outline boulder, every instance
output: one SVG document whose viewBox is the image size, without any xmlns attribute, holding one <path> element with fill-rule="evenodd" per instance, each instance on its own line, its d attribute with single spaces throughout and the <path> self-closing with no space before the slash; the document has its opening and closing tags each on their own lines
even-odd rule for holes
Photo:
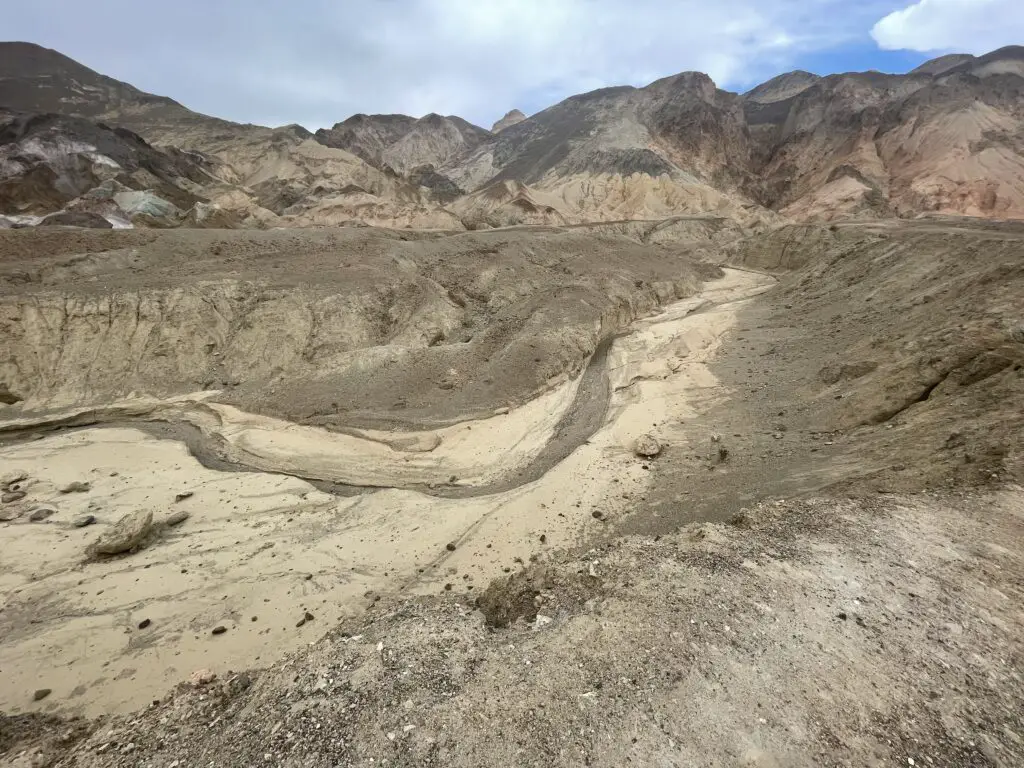
<svg viewBox="0 0 1024 768">
<path fill-rule="evenodd" d="M 649 434 L 645 434 L 637 439 L 634 448 L 634 452 L 638 457 L 645 458 L 652 458 L 658 456 L 662 450 L 662 446 L 656 438 Z"/>
<path fill-rule="evenodd" d="M 153 512 L 146 510 L 141 510 L 125 515 L 108 531 L 99 537 L 89 548 L 89 553 L 95 556 L 104 556 L 115 555 L 135 551 L 142 546 L 152 530 L 153 522 Z"/>
</svg>

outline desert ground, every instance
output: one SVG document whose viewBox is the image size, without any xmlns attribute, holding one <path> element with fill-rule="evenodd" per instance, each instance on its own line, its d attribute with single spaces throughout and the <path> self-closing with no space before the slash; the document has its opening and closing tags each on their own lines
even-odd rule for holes
<svg viewBox="0 0 1024 768">
<path fill-rule="evenodd" d="M 457 232 L 340 228 L 273 230 L 81 230 L 62 227 L 0 231 L 0 521 L 0 764 L 16 766 L 369 765 L 1018 765 L 1024 762 L 1024 494 L 1024 225 L 943 217 L 783 226 L 748 238 L 711 217 L 686 217 L 663 227 L 638 223 Z"/>
</svg>

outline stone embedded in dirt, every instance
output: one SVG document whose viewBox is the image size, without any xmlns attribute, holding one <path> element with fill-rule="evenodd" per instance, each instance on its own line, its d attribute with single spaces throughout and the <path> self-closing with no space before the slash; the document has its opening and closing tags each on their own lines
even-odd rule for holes
<svg viewBox="0 0 1024 768">
<path fill-rule="evenodd" d="M 33 695 L 33 701 L 40 701 L 48 697 L 52 693 L 52 689 L 46 688 L 42 688 L 35 691 Z"/>
<path fill-rule="evenodd" d="M 304 626 L 306 622 L 306 620 L 303 616 L 296 624 L 296 628 L 300 628 Z"/>
<path fill-rule="evenodd" d="M 76 517 L 72 521 L 72 526 L 76 528 L 81 528 L 86 527 L 96 522 L 96 516 L 89 514 Z"/>
<path fill-rule="evenodd" d="M 662 450 L 662 445 L 656 438 L 649 434 L 644 434 L 636 440 L 634 451 L 637 456 L 643 458 L 652 458 L 658 456 Z"/>
<path fill-rule="evenodd" d="M 0 509 L 0 522 L 10 522 L 17 519 L 21 516 L 22 512 L 21 510 L 13 507 L 8 507 Z"/>
<path fill-rule="evenodd" d="M 211 630 L 211 634 L 215 635 L 219 635 L 223 634 L 227 632 L 227 628 L 222 625 L 218 625 Z"/>
<path fill-rule="evenodd" d="M 242 672 L 230 679 L 227 685 L 227 693 L 233 696 L 241 693 L 251 687 L 252 683 L 252 678 L 248 673 Z"/>
<path fill-rule="evenodd" d="M 0 480 L 0 484 L 4 489 L 28 479 L 28 472 L 17 470 L 6 474 Z"/>
<path fill-rule="evenodd" d="M 307 611 L 306 611 L 304 615 L 304 619 L 307 621 L 313 621 L 315 617 L 314 616 L 311 612 Z"/>
<path fill-rule="evenodd" d="M 841 381 L 856 379 L 864 376 L 878 369 L 878 363 L 873 361 L 859 361 L 851 363 L 831 363 L 821 368 L 818 374 L 820 380 L 830 386 Z"/>
<path fill-rule="evenodd" d="M 93 555 L 115 555 L 136 550 L 141 547 L 152 530 L 153 518 L 152 510 L 140 510 L 125 515 L 108 531 L 103 534 L 89 549 L 89 553 Z"/>
<path fill-rule="evenodd" d="M 32 522 L 41 522 L 56 514 L 57 510 L 51 507 L 41 506 L 32 510 L 29 516 L 29 520 Z"/>
<path fill-rule="evenodd" d="M 147 618 L 138 623 L 138 628 L 140 630 L 148 628 L 151 624 L 151 620 Z"/>
<path fill-rule="evenodd" d="M 711 437 L 711 444 L 707 456 L 708 461 L 712 467 L 724 462 L 728 459 L 729 451 L 722 442 L 721 434 L 713 434 Z"/>
<path fill-rule="evenodd" d="M 450 552 L 452 552 L 456 551 L 457 546 L 455 542 L 449 542 L 446 546 L 446 550 Z"/>
<path fill-rule="evenodd" d="M 88 482 L 80 481 L 74 481 L 60 488 L 60 493 L 65 494 L 85 492 L 89 491 L 92 485 Z"/>
<path fill-rule="evenodd" d="M 194 495 L 194 491 L 184 491 L 176 494 L 175 498 L 175 502 L 179 502 L 189 498 Z"/>
<path fill-rule="evenodd" d="M 179 525 L 189 518 L 190 513 L 184 510 L 180 510 L 169 515 L 164 522 L 166 526 L 171 527 Z"/>
<path fill-rule="evenodd" d="M 17 490 L 19 491 L 10 491 L 3 493 L 0 497 L 0 502 L 6 504 L 15 502 L 23 499 L 27 494 L 23 491 Z"/>
<path fill-rule="evenodd" d="M 207 669 L 201 669 L 193 672 L 189 678 L 189 683 L 194 687 L 201 687 L 213 682 L 217 678 L 217 674 Z"/>
<path fill-rule="evenodd" d="M 7 384 L 0 383 L 0 404 L 5 405 L 13 405 L 22 401 L 23 398 L 19 395 L 13 392 L 11 392 Z"/>
</svg>

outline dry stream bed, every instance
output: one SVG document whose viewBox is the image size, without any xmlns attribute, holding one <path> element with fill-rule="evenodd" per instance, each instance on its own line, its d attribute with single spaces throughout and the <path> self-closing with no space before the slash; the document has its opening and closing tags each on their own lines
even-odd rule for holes
<svg viewBox="0 0 1024 768">
<path fill-rule="evenodd" d="M 695 416 L 695 390 L 704 404 L 718 383 L 705 365 L 744 302 L 775 283 L 759 273 L 731 269 L 694 297 L 673 303 L 600 348 L 582 375 L 507 413 L 415 434 L 363 429 L 340 433 L 245 412 L 210 400 L 208 392 L 160 401 L 138 397 L 100 407 L 0 423 L 9 440 L 0 449 L 2 472 L 25 474 L 24 497 L 4 508 L 25 513 L 0 527 L 0 587 L 8 597 L 0 617 L 0 707 L 9 712 L 40 710 L 89 715 L 137 710 L 201 668 L 219 673 L 270 664 L 389 594 L 481 591 L 494 576 L 518 569 L 540 550 L 575 546 L 598 534 L 644 496 L 653 473 L 632 451 L 638 437 Z M 139 552 L 88 562 L 85 548 L 123 515 L 152 509 L 159 533 Z M 159 438 L 168 429 L 188 430 L 192 451 L 180 440 Z M 44 521 L 31 522 L 30 510 L 47 504 L 57 511 Z M 188 512 L 184 523 L 160 525 L 174 512 Z M 73 482 L 87 483 L 86 491 L 60 492 Z M 97 522 L 77 529 L 73 522 L 90 514 Z M 322 491 L 339 485 L 351 491 L 346 495 Z M 39 702 L 32 695 L 43 688 L 53 691 Z"/>
</svg>

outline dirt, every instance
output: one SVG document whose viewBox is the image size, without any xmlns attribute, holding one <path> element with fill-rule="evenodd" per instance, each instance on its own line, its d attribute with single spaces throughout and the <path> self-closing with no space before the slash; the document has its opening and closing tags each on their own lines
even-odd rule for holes
<svg viewBox="0 0 1024 768">
<path fill-rule="evenodd" d="M 3 410 L 2 474 L 28 474 L 11 522 L 0 526 L 6 567 L 0 648 L 6 763 L 14 765 L 581 765 L 1016 765 L 1024 759 L 1020 744 L 1024 483 L 1024 267 L 1019 226 L 946 220 L 784 229 L 738 246 L 705 241 L 673 250 L 595 232 L 528 231 L 398 239 L 395 234 L 350 232 L 262 233 L 207 251 L 222 233 L 172 233 L 134 266 L 95 270 L 104 260 L 72 253 L 73 271 L 53 270 L 52 256 L 0 262 L 0 271 L 49 275 L 10 297 L 156 291 L 181 278 L 184 253 L 200 256 L 191 272 L 264 275 L 287 253 L 304 253 L 279 288 L 308 296 L 306 279 L 349 254 L 376 265 L 392 243 L 449 292 L 479 279 L 481 265 L 531 281 L 565 281 L 541 300 L 528 292 L 513 307 L 535 336 L 566 339 L 567 329 L 588 329 L 579 362 L 547 346 L 541 360 L 560 373 L 538 386 L 523 364 L 504 385 L 522 394 L 509 406 L 435 391 L 398 410 L 380 397 L 330 420 L 292 419 L 254 390 L 192 391 L 185 377 L 134 394 L 104 367 L 74 390 L 37 389 Z M 87 545 L 122 516 L 153 508 L 156 536 L 134 554 L 82 564 Z M 508 316 L 468 302 L 465 310 L 485 337 Z M 592 306 L 596 281 L 623 287 L 624 304 Z M 299 392 L 318 371 L 295 365 L 280 379 Z M 203 467 L 176 436 L 186 427 L 211 460 Z M 45 523 L 29 523 L 24 513 L 39 503 L 58 508 Z M 413 390 L 421 356 L 389 386 Z M 650 435 L 662 449 L 654 458 L 635 455 L 637 439 Z M 501 337 L 508 347 L 532 343 L 521 329 Z M 74 530 L 70 521 L 92 509 L 96 525 Z M 356 266 L 345 270 L 326 290 L 344 291 Z M 722 271 L 693 261 L 696 251 L 729 266 Z M 179 509 L 190 516 L 173 529 L 160 523 Z M 59 494 L 71 482 L 89 482 L 84 493 Z"/>
<path fill-rule="evenodd" d="M 489 629 L 470 598 L 454 596 L 406 600 L 375 607 L 364 618 L 342 625 L 305 651 L 259 674 L 233 674 L 194 688 L 186 685 L 130 718 L 107 723 L 70 750 L 58 744 L 59 728 L 39 730 L 28 754 L 62 755 L 62 766 L 277 764 L 301 766 L 352 764 L 433 765 L 614 765 L 655 763 L 772 766 L 859 765 L 1009 766 L 1020 762 L 1020 698 L 1020 552 L 1005 545 L 1021 538 L 1020 488 L 992 494 L 851 501 L 811 500 L 771 503 L 746 510 L 739 525 L 703 524 L 660 538 L 632 537 L 579 556 L 556 556 L 508 584 L 510 602 L 528 597 L 541 598 L 533 622 Z"/>
</svg>

